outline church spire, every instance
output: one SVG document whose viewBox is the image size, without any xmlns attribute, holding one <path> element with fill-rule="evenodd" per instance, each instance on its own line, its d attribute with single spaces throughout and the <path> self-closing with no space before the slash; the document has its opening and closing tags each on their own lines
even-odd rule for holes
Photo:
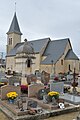
<svg viewBox="0 0 80 120">
<path fill-rule="evenodd" d="M 21 35 L 22 35 L 22 34 L 19 27 L 18 21 L 16 15 L 16 11 L 15 11 L 13 19 L 8 32 L 7 33 L 7 34 L 14 33 Z"/>
</svg>

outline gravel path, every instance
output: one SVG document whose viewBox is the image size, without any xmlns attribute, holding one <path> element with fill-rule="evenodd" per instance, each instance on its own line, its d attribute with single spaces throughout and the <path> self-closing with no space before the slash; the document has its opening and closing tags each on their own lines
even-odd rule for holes
<svg viewBox="0 0 80 120">
<path fill-rule="evenodd" d="M 5 115 L 4 113 L 0 111 L 0 120 L 9 120 Z"/>
<path fill-rule="evenodd" d="M 53 117 L 46 119 L 43 120 L 71 120 L 76 119 L 77 115 L 78 117 L 79 112 L 74 112 L 66 114 Z"/>
</svg>

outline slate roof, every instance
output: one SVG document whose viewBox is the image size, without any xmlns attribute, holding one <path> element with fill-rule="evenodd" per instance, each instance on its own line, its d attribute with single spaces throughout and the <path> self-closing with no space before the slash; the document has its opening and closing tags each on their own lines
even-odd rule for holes
<svg viewBox="0 0 80 120">
<path fill-rule="evenodd" d="M 71 46 L 69 38 L 64 39 L 56 40 L 51 41 L 50 38 L 43 38 L 45 39 L 41 39 L 30 41 L 28 41 L 28 45 L 29 43 L 33 48 L 35 53 L 39 53 L 45 44 L 47 43 L 47 46 L 43 54 L 43 56 L 47 56 L 46 59 L 45 59 L 40 63 L 43 64 L 52 64 L 51 62 L 53 59 L 53 63 L 54 65 L 64 53 L 67 43 L 69 42 L 70 46 Z M 68 59 L 76 60 L 80 60 L 78 58 L 72 50 L 72 46 L 71 49 L 71 51 L 70 49 L 65 57 L 66 61 Z M 18 48 L 21 46 L 23 46 L 24 42 L 20 43 L 17 43 L 15 47 L 9 52 L 7 56 L 15 56 Z"/>
<path fill-rule="evenodd" d="M 19 27 L 18 21 L 16 15 L 16 11 L 15 13 L 13 19 L 8 32 L 6 33 L 8 34 L 13 33 L 13 32 L 18 34 L 22 35 L 22 34 Z"/>
<path fill-rule="evenodd" d="M 22 45 L 24 44 L 22 43 L 17 43 L 15 47 L 12 49 L 11 50 L 8 54 L 7 56 L 15 56 L 16 54 L 17 49 Z"/>
<path fill-rule="evenodd" d="M 50 38 L 44 38 L 42 39 L 41 39 L 30 41 L 29 42 L 32 46 L 34 48 L 34 52 L 37 53 L 39 53 L 44 45 L 49 42 L 47 41 L 50 41 Z"/>
<path fill-rule="evenodd" d="M 46 59 L 45 59 L 40 63 L 43 64 L 52 64 L 51 62 L 53 59 L 53 63 L 54 65 L 64 53 L 65 48 L 68 42 L 70 43 L 70 41 L 67 37 L 66 39 L 54 40 L 49 42 L 49 44 L 44 53 L 43 56 L 47 56 Z"/>
<path fill-rule="evenodd" d="M 73 51 L 72 48 L 71 51 L 70 49 L 65 57 L 65 60 L 79 60 L 79 59 Z"/>
<path fill-rule="evenodd" d="M 30 41 L 27 42 L 34 48 L 34 52 L 37 53 L 39 53 L 46 42 L 50 41 L 50 38 L 45 38 L 36 40 Z M 24 42 L 20 43 L 17 43 L 16 46 L 12 49 L 11 50 L 8 54 L 7 56 L 15 56 L 18 48 L 24 44 Z"/>
</svg>

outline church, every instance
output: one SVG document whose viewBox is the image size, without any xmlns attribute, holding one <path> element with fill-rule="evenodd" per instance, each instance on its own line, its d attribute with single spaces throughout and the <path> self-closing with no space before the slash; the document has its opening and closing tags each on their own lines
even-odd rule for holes
<svg viewBox="0 0 80 120">
<path fill-rule="evenodd" d="M 63 73 L 68 73 L 70 71 L 74 72 L 74 67 L 77 74 L 78 72 L 79 74 L 79 59 L 75 53 L 74 52 L 72 48 L 72 46 L 69 38 L 67 38 L 56 40 L 52 40 L 49 38 L 45 38 L 29 41 L 28 42 L 26 38 L 22 43 L 21 40 L 22 32 L 20 31 L 20 27 L 18 22 L 16 12 L 15 12 L 9 29 L 7 33 L 7 37 L 6 54 L 7 52 L 6 59 L 6 71 L 10 70 L 12 72 L 22 73 L 23 71 L 23 74 L 35 74 L 36 70 L 37 71 L 41 72 L 44 71 L 48 73 L 54 72 L 52 73 L 56 74 Z"/>
</svg>

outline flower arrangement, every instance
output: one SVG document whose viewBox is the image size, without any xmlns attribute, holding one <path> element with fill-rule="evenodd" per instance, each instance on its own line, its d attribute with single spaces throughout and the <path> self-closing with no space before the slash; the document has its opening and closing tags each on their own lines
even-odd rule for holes
<svg viewBox="0 0 80 120">
<path fill-rule="evenodd" d="M 24 94 L 25 93 L 28 91 L 28 85 L 27 84 L 25 85 L 21 85 L 20 88 L 21 86 L 21 90 Z"/>
<path fill-rule="evenodd" d="M 52 98 L 53 97 L 56 99 L 60 98 L 59 97 L 59 93 L 55 91 L 52 91 L 48 93 L 48 96 Z"/>
<path fill-rule="evenodd" d="M 19 95 L 15 92 L 10 92 L 8 93 L 7 94 L 7 98 L 13 100 Z"/>
</svg>

